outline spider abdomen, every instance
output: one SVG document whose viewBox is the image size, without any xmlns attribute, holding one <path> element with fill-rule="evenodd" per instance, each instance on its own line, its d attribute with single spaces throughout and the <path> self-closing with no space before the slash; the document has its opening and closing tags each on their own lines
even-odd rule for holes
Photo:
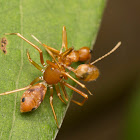
<svg viewBox="0 0 140 140">
<path fill-rule="evenodd" d="M 42 83 L 38 83 L 36 84 L 24 92 L 21 98 L 20 108 L 20 112 L 27 112 L 37 109 L 41 103 L 44 99 L 47 89 L 45 85 Z"/>
</svg>

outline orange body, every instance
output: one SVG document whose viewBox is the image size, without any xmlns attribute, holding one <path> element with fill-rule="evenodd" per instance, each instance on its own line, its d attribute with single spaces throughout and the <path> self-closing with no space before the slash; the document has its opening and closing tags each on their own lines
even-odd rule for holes
<svg viewBox="0 0 140 140">
<path fill-rule="evenodd" d="M 72 62 L 78 62 L 79 60 L 79 52 L 75 50 L 73 50 L 67 57 L 71 59 Z"/>
<path fill-rule="evenodd" d="M 82 62 L 87 61 L 91 59 L 91 50 L 87 47 L 83 47 L 78 50 L 73 50 L 67 55 L 65 56 L 67 57 L 63 57 L 59 56 L 59 62 L 64 64 L 68 66 L 70 66 L 73 62 L 84 61 Z"/>
<path fill-rule="evenodd" d="M 55 68 L 50 65 L 48 66 L 47 67 L 45 70 L 43 77 L 47 84 L 51 85 L 56 84 L 59 82 L 60 82 L 61 78 L 62 80 L 62 75 L 59 69 Z"/>
<path fill-rule="evenodd" d="M 79 49 L 79 61 L 86 61 L 91 59 L 91 52 L 90 54 L 91 50 L 87 47 L 83 47 Z"/>
<path fill-rule="evenodd" d="M 37 109 L 41 103 L 44 99 L 47 89 L 45 85 L 43 83 L 39 83 L 37 84 L 36 84 L 24 92 L 21 98 L 20 108 L 20 112 L 27 112 Z"/>
</svg>

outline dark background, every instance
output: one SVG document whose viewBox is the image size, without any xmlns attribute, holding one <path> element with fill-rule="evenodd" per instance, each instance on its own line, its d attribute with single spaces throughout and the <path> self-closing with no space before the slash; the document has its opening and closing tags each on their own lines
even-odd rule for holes
<svg viewBox="0 0 140 140">
<path fill-rule="evenodd" d="M 79 140 L 83 140 L 88 139 L 93 140 L 119 140 L 123 138 L 125 131 L 125 125 L 132 97 L 134 96 L 133 91 L 138 80 L 139 75 L 140 61 L 139 63 L 140 57 L 140 1 L 136 0 L 131 1 L 129 0 L 108 0 L 104 13 L 101 26 L 92 54 L 93 60 L 94 60 L 103 55 L 112 49 L 116 45 L 118 41 L 122 41 L 122 46 L 111 55 L 96 64 L 100 71 L 100 77 L 95 82 L 86 83 L 86 85 L 95 96 L 89 96 L 88 100 L 83 107 L 78 106 L 72 102 L 68 110 L 61 128 L 57 136 L 56 140 Z M 74 98 L 81 99 L 75 92 L 74 94 Z"/>
</svg>

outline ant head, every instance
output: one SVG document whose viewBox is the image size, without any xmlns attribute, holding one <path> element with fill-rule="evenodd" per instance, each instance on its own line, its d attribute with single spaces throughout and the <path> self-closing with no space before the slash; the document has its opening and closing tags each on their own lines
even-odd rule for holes
<svg viewBox="0 0 140 140">
<path fill-rule="evenodd" d="M 75 71 L 74 71 L 76 75 L 80 80 L 87 81 L 92 81 L 97 79 L 99 75 L 99 71 L 98 68 L 93 65 L 94 64 L 99 61 L 106 57 L 115 51 L 121 44 L 121 42 L 118 42 L 116 46 L 110 51 L 106 54 L 99 58 L 93 62 L 89 64 L 83 64 L 79 65 Z M 91 57 L 88 53 L 90 53 L 90 52 L 89 48 L 85 47 L 82 47 L 80 51 L 82 52 L 81 55 L 83 55 L 82 58 L 86 58 Z M 85 57 L 84 54 L 84 50 L 85 52 Z"/>
<path fill-rule="evenodd" d="M 89 47 L 83 47 L 79 49 L 79 61 L 86 61 L 91 59 L 91 49 L 90 51 Z"/>
<path fill-rule="evenodd" d="M 82 64 L 80 65 L 79 65 L 75 71 L 76 76 L 81 80 L 86 81 L 92 81 L 97 79 L 99 75 L 99 71 L 97 67 L 93 65 L 89 64 Z"/>
</svg>

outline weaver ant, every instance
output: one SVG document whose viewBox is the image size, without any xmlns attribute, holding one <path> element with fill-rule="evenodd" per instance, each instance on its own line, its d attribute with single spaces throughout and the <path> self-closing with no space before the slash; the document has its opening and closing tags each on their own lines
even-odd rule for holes
<svg viewBox="0 0 140 140">
<path fill-rule="evenodd" d="M 85 85 L 78 81 L 69 74 L 66 70 L 67 69 L 70 71 L 74 72 L 77 77 L 85 81 L 91 81 L 96 79 L 99 75 L 99 71 L 93 64 L 107 56 L 117 49 L 120 45 L 121 44 L 120 42 L 108 53 L 91 63 L 87 64 L 82 64 L 80 65 L 75 69 L 70 66 L 73 62 L 90 60 L 91 56 L 90 51 L 88 47 L 83 47 L 77 51 L 72 48 L 68 49 L 67 42 L 67 40 L 66 29 L 64 25 L 62 35 L 62 46 L 60 50 L 61 51 L 59 51 L 40 42 L 36 37 L 32 35 L 32 37 L 42 45 L 46 50 L 52 58 L 52 61 L 47 60 L 47 66 L 44 62 L 42 50 L 37 46 L 35 45 L 25 38 L 19 33 L 5 33 L 5 35 L 16 35 L 20 37 L 20 38 L 24 40 L 36 49 L 37 49 L 40 55 L 40 61 L 42 65 L 44 68 L 40 67 L 37 63 L 33 61 L 30 57 L 28 50 L 27 51 L 27 56 L 30 63 L 32 64 L 39 70 L 43 73 L 43 76 L 39 77 L 35 79 L 27 86 L 26 87 L 2 93 L 0 95 L 5 95 L 24 90 L 26 90 L 23 94 L 21 98 L 20 108 L 20 112 L 28 112 L 37 109 L 43 100 L 45 96 L 48 86 L 50 89 L 50 103 L 57 126 L 59 128 L 58 122 L 57 119 L 53 105 L 53 85 L 54 85 L 58 96 L 61 101 L 66 104 L 66 101 L 68 101 L 67 92 L 66 94 L 65 86 L 80 94 L 80 95 L 84 97 L 83 101 L 81 102 L 80 102 L 73 100 L 72 101 L 77 104 L 81 106 L 83 105 L 88 98 L 88 95 L 76 88 L 64 81 L 70 78 L 82 87 L 88 91 L 90 95 L 92 95 L 90 91 L 87 89 Z M 64 95 L 65 100 L 62 98 L 58 84 L 60 82 L 60 86 Z M 65 51 L 63 53 L 62 51 L 64 47 Z M 34 83 L 41 81 L 43 82 L 41 82 L 36 84 Z"/>
</svg>

